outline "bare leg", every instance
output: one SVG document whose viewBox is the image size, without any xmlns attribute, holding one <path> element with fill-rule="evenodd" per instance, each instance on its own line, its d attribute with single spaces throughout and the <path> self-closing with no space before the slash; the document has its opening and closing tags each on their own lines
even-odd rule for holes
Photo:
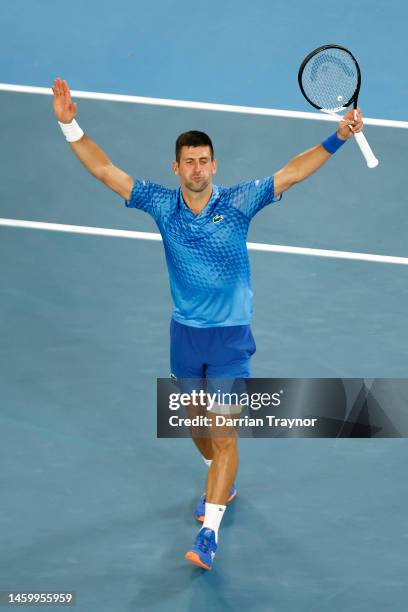
<svg viewBox="0 0 408 612">
<path fill-rule="evenodd" d="M 213 461 L 208 473 L 206 488 L 206 502 L 216 504 L 226 505 L 230 490 L 235 480 L 238 468 L 238 457 L 237 434 L 235 427 L 232 426 L 228 427 L 218 427 L 216 432 L 210 440 L 212 441 L 213 457 Z"/>
<path fill-rule="evenodd" d="M 210 460 L 214 458 L 214 454 L 212 441 L 212 437 L 206 432 L 204 427 L 191 427 L 191 435 L 194 443 L 199 451 L 204 457 L 206 459 L 210 459 Z M 198 407 L 191 404 L 187 407 L 187 411 L 189 418 L 193 418 L 196 416 L 203 415 L 206 411 L 202 407 Z"/>
</svg>

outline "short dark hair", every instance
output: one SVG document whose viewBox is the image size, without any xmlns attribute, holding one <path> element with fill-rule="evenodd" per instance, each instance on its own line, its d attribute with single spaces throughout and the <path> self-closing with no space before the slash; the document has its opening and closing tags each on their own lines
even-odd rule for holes
<svg viewBox="0 0 408 612">
<path fill-rule="evenodd" d="M 181 150 L 183 146 L 192 147 L 209 146 L 211 153 L 211 160 L 214 160 L 214 151 L 212 142 L 210 138 L 206 133 L 192 130 L 179 135 L 176 142 L 175 149 L 176 161 L 180 162 Z"/>
</svg>

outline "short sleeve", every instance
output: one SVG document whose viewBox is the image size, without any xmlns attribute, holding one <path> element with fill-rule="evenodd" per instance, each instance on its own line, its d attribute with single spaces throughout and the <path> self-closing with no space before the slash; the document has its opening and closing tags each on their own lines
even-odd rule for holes
<svg viewBox="0 0 408 612">
<path fill-rule="evenodd" d="M 174 191 L 156 183 L 146 180 L 136 180 L 131 192 L 130 199 L 125 201 L 126 208 L 136 208 L 150 214 L 156 221 L 167 212 L 170 207 L 174 195 Z"/>
<path fill-rule="evenodd" d="M 243 182 L 231 188 L 231 204 L 237 208 L 250 219 L 263 208 L 269 204 L 277 202 L 281 200 L 282 194 L 277 198 L 275 198 L 274 189 L 274 176 Z"/>
</svg>

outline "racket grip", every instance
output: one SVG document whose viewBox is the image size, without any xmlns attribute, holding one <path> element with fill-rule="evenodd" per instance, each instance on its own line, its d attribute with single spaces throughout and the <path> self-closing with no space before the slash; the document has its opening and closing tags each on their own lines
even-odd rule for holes
<svg viewBox="0 0 408 612">
<path fill-rule="evenodd" d="M 366 160 L 368 168 L 375 168 L 379 164 L 379 160 L 375 156 L 370 146 L 362 132 L 359 132 L 354 134 L 357 143 L 360 148 L 362 153 Z"/>
</svg>

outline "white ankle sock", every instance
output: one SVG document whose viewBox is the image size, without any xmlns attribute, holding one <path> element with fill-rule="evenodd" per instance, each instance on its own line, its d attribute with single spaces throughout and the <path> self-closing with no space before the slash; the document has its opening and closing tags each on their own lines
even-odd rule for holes
<svg viewBox="0 0 408 612">
<path fill-rule="evenodd" d="M 210 468 L 213 460 L 211 459 L 207 459 L 202 455 L 201 455 L 203 460 L 207 466 L 209 468 Z"/>
<path fill-rule="evenodd" d="M 225 511 L 226 507 L 225 505 L 209 503 L 205 502 L 205 515 L 204 519 L 203 528 L 207 528 L 211 529 L 215 532 L 215 536 L 216 544 L 218 541 L 218 533 L 219 527 Z"/>
</svg>

